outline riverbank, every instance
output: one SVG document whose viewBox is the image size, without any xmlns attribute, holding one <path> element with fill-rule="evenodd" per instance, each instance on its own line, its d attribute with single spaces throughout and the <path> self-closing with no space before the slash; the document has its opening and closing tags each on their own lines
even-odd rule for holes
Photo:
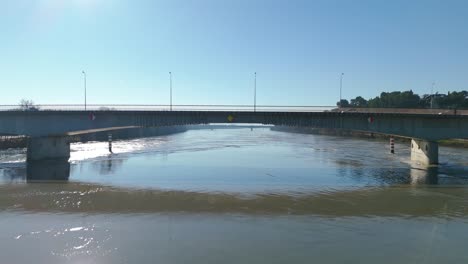
<svg viewBox="0 0 468 264">
<path fill-rule="evenodd" d="M 388 135 L 374 133 L 368 132 L 352 131 L 348 130 L 341 130 L 322 128 L 298 127 L 275 126 L 270 129 L 273 131 L 277 131 L 294 133 L 309 134 L 325 135 L 346 137 L 365 138 L 386 141 L 390 138 Z M 468 140 L 464 139 L 449 139 L 447 140 L 439 140 L 438 142 L 440 146 L 446 146 L 460 148 L 468 148 Z M 402 142 L 406 142 L 410 143 L 411 139 L 402 137 L 394 136 L 395 141 Z"/>
</svg>

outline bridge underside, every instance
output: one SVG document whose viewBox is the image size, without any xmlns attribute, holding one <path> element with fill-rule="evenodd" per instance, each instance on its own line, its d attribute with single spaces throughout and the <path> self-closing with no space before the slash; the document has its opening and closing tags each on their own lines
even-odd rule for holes
<svg viewBox="0 0 468 264">
<path fill-rule="evenodd" d="M 8 134 L 25 135 L 33 137 L 39 137 L 55 135 L 65 135 L 75 131 L 85 132 L 95 130 L 115 129 L 121 127 L 149 127 L 200 124 L 233 123 L 240 123 L 323 128 L 341 129 L 363 131 L 436 141 L 441 139 L 462 138 L 468 138 L 468 116 L 456 115 L 410 114 L 331 112 L 242 112 L 184 111 L 98 111 L 94 112 L 76 111 L 39 111 L 35 112 L 15 111 L 0 112 L 0 134 Z"/>
<path fill-rule="evenodd" d="M 51 136 L 49 137 L 33 137 L 29 138 L 27 150 L 27 159 L 28 163 L 47 160 L 68 160 L 70 156 L 70 140 L 69 136 Z M 411 144 L 411 160 L 422 165 L 431 165 L 438 164 L 438 143 L 434 141 L 429 141 L 417 139 L 412 139 Z"/>
<path fill-rule="evenodd" d="M 69 158 L 69 145 L 65 139 L 58 139 L 68 135 L 113 130 L 121 128 L 171 126 L 196 124 L 235 123 L 242 123 L 339 129 L 362 131 L 407 137 L 414 139 L 411 158 L 425 164 L 433 164 L 438 162 L 437 156 L 438 150 L 436 141 L 441 139 L 460 138 L 468 138 L 468 116 L 455 115 L 375 113 L 331 112 L 242 112 L 214 111 L 97 111 L 93 112 L 77 111 L 6 111 L 0 113 L 0 133 L 5 134 L 27 135 L 31 137 L 28 154 L 28 160 L 37 160 L 53 158 Z"/>
</svg>

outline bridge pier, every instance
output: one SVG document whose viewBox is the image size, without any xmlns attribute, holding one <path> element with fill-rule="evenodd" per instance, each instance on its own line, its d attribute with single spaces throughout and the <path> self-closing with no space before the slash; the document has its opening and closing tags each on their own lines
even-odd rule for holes
<svg viewBox="0 0 468 264">
<path fill-rule="evenodd" d="M 431 165 L 438 164 L 438 143 L 434 141 L 430 141 L 417 139 L 412 139 L 411 142 L 411 160 L 419 163 L 423 165 Z"/>
<path fill-rule="evenodd" d="M 70 156 L 70 143 L 68 138 L 64 136 L 55 136 L 51 137 L 33 137 L 29 138 L 27 146 L 27 161 L 52 160 L 56 160 L 60 159 L 69 161 L 68 160 Z"/>
</svg>

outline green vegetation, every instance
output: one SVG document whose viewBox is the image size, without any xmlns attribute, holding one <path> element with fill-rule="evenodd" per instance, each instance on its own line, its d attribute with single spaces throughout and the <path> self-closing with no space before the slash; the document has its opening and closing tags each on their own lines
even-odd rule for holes
<svg viewBox="0 0 468 264">
<path fill-rule="evenodd" d="M 432 108 L 455 109 L 468 109 L 468 91 L 454 92 L 449 92 L 446 94 L 441 94 L 437 93 L 433 94 L 426 94 L 422 96 L 416 94 L 411 90 L 407 91 L 396 91 L 388 93 L 383 91 L 379 96 L 367 100 L 360 96 L 350 100 L 350 101 L 342 99 L 341 102 L 337 102 L 337 106 L 346 107 L 369 108 Z"/>
</svg>

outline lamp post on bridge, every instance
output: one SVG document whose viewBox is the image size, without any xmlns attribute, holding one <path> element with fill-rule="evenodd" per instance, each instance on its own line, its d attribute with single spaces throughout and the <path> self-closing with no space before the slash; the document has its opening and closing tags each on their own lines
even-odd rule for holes
<svg viewBox="0 0 468 264">
<path fill-rule="evenodd" d="M 433 104 L 434 96 L 433 92 L 435 84 L 435 82 L 432 82 L 431 93 L 430 107 L 431 109 L 433 108 Z"/>
<path fill-rule="evenodd" d="M 257 74 L 255 71 L 254 76 L 254 112 L 256 112 L 256 84 L 257 78 Z"/>
<path fill-rule="evenodd" d="M 87 98 L 86 83 L 86 72 L 83 70 L 82 72 L 84 80 L 84 106 L 86 112 L 87 109 Z"/>
<path fill-rule="evenodd" d="M 172 72 L 169 72 L 170 82 L 170 111 L 172 111 Z"/>
<path fill-rule="evenodd" d="M 340 80 L 340 93 L 339 108 L 343 107 L 342 106 L 342 86 L 344 73 L 341 73 Z"/>
</svg>

